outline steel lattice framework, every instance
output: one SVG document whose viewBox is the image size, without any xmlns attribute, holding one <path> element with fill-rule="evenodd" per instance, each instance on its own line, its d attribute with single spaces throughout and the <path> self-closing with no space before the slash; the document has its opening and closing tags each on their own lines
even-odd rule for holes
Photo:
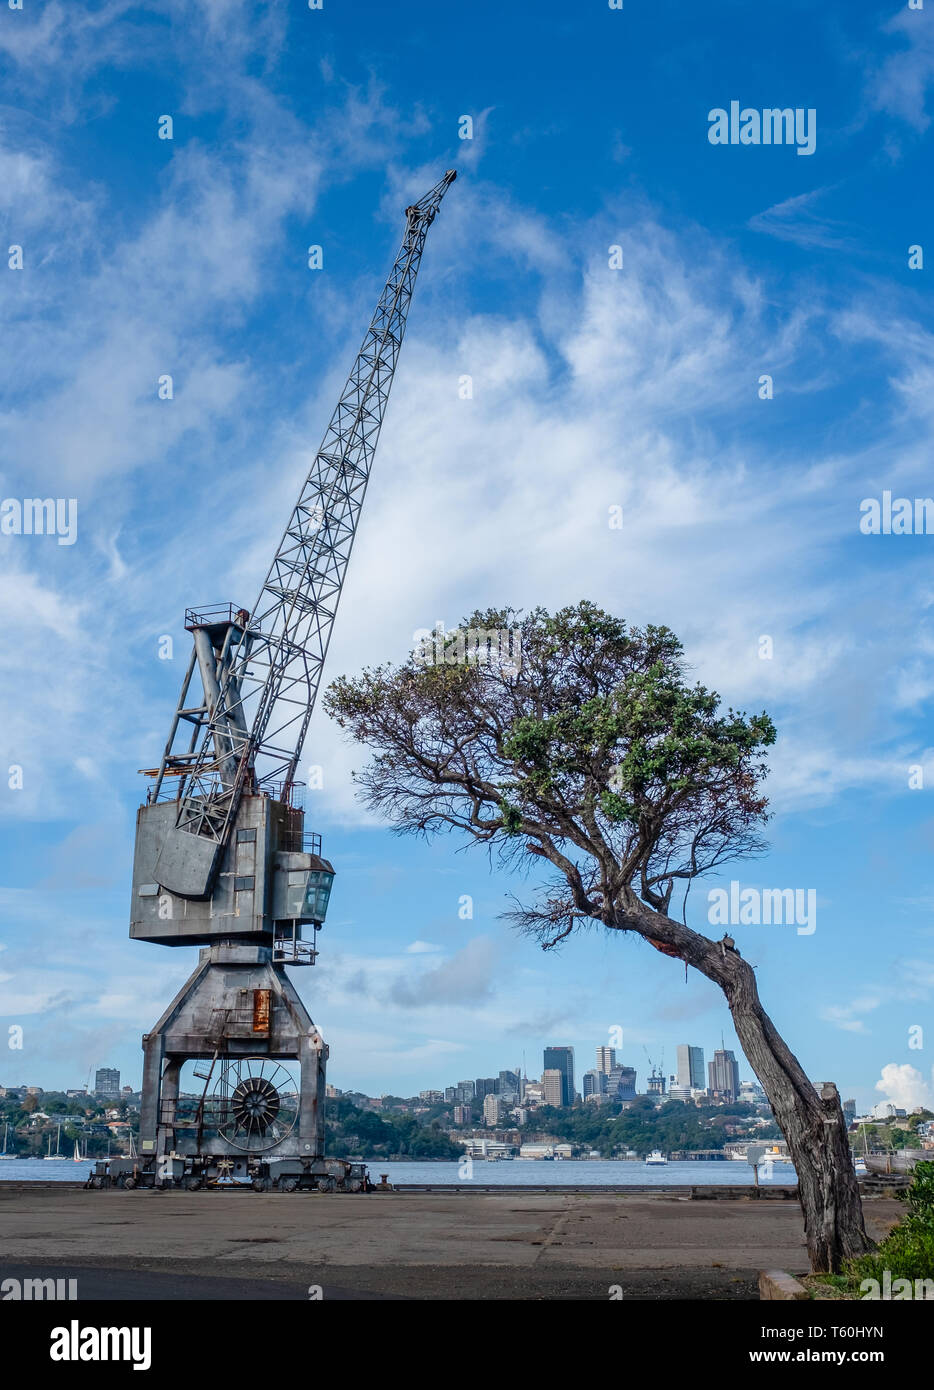
<svg viewBox="0 0 934 1390">
<path fill-rule="evenodd" d="M 197 711 L 179 709 L 154 788 L 154 799 L 178 798 L 177 827 L 222 845 L 228 841 L 242 793 L 268 791 L 289 802 L 315 700 L 405 328 L 408 311 L 427 233 L 456 172 L 450 170 L 421 200 L 407 209 L 404 237 L 362 345 L 252 611 L 229 611 L 230 624 L 216 667 L 216 688 Z M 180 716 L 195 725 L 188 753 L 173 753 L 171 747 Z M 205 616 L 191 613 L 189 626 L 203 625 Z"/>
</svg>

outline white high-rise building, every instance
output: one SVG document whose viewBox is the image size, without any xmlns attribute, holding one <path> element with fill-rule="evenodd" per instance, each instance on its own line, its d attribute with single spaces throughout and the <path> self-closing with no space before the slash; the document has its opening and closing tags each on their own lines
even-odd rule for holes
<svg viewBox="0 0 934 1390">
<path fill-rule="evenodd" d="M 499 1124 L 502 1119 L 505 1107 L 501 1095 L 489 1094 L 484 1097 L 483 1106 L 483 1115 L 485 1126 L 494 1127 Z"/>
<path fill-rule="evenodd" d="M 601 1046 L 596 1048 L 596 1071 L 608 1074 L 616 1065 L 616 1053 L 615 1049 L 610 1047 Z"/>
</svg>

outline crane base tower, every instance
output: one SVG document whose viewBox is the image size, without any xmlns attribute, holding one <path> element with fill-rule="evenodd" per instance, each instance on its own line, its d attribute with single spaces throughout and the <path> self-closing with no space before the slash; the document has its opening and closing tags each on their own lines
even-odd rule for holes
<svg viewBox="0 0 934 1390">
<path fill-rule="evenodd" d="M 90 1185 L 182 1187 L 192 1190 L 223 1181 L 288 1191 L 304 1188 L 359 1192 L 369 1187 L 364 1164 L 324 1156 L 324 1085 L 328 1049 L 284 968 L 269 946 L 218 941 L 201 949 L 198 966 L 143 1042 L 144 1062 L 139 1150 L 135 1156 L 98 1163 Z M 199 1094 L 182 1096 L 180 1089 L 184 1065 L 191 1062 Z"/>
</svg>

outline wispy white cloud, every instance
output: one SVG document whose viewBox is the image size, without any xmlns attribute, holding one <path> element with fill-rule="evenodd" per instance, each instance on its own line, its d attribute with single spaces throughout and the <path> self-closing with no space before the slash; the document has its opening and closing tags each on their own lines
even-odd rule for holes
<svg viewBox="0 0 934 1390">
<path fill-rule="evenodd" d="M 820 214 L 816 206 L 820 198 L 830 190 L 823 188 L 792 196 L 753 216 L 748 223 L 749 228 L 807 248 L 817 248 L 852 251 L 858 247 L 858 241 L 843 224 Z"/>
<path fill-rule="evenodd" d="M 896 117 L 921 132 L 926 130 L 931 121 L 927 106 L 929 90 L 934 79 L 934 30 L 925 11 L 904 8 L 883 26 L 882 32 L 894 39 L 897 46 L 880 61 L 871 63 L 867 80 L 867 95 L 873 108 Z"/>
<path fill-rule="evenodd" d="M 821 1017 L 845 1032 L 868 1033 L 864 1017 L 857 1017 L 872 1012 L 882 1004 L 883 1000 L 880 996 L 866 996 L 852 1000 L 849 1004 L 837 1006 L 828 1006 L 821 1010 Z"/>
</svg>

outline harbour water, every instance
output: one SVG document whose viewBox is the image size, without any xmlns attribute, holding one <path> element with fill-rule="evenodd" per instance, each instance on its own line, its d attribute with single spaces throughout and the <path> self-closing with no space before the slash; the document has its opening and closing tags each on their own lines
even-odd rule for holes
<svg viewBox="0 0 934 1390">
<path fill-rule="evenodd" d="M 371 1178 L 376 1183 L 385 1172 L 391 1184 L 511 1186 L 630 1186 L 751 1185 L 755 1182 L 753 1167 L 737 1160 L 670 1162 L 664 1165 L 648 1165 L 638 1161 L 558 1160 L 474 1160 L 468 1171 L 465 1161 L 395 1162 L 378 1159 L 368 1161 Z M 93 1169 L 90 1161 L 49 1162 L 39 1157 L 0 1163 L 0 1181 L 52 1181 L 83 1182 Z M 759 1185 L 792 1185 L 796 1180 L 793 1167 L 787 1163 L 774 1163 L 770 1172 L 760 1166 Z"/>
<path fill-rule="evenodd" d="M 384 1172 L 391 1184 L 496 1185 L 521 1186 L 651 1186 L 730 1185 L 755 1184 L 754 1169 L 746 1163 L 735 1160 L 717 1161 L 703 1160 L 651 1165 L 638 1161 L 560 1160 L 556 1161 L 515 1159 L 490 1161 L 474 1159 L 469 1178 L 464 1162 L 388 1162 L 377 1160 L 370 1162 L 371 1179 L 378 1182 Z M 797 1180 L 791 1164 L 775 1163 L 769 1176 L 760 1166 L 759 1185 L 793 1185 Z"/>
</svg>

